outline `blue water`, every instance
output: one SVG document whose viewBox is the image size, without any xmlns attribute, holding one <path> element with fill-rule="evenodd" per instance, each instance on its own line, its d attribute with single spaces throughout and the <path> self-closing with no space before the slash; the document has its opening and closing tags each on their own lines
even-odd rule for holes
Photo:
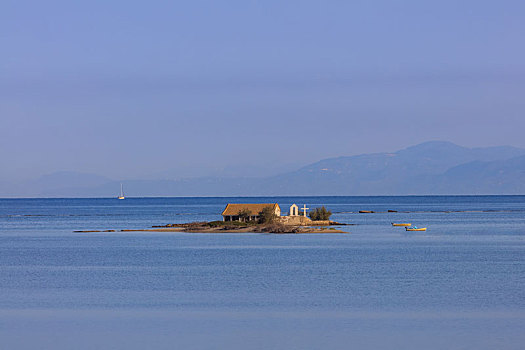
<svg viewBox="0 0 525 350">
<path fill-rule="evenodd" d="M 429 197 L 332 197 L 212 198 L 74 199 L 0 199 L 0 349 L 89 349 L 100 348 L 123 349 L 284 349 L 522 349 L 525 339 L 525 196 L 435 196 Z M 74 233 L 73 230 L 147 228 L 153 225 L 217 219 L 227 202 L 278 202 L 285 212 L 291 203 L 313 207 L 324 205 L 334 213 L 332 219 L 357 225 L 341 227 L 349 233 L 292 235 L 125 232 L 103 233 Z M 427 232 L 408 233 L 389 224 L 395 221 L 429 227 Z M 359 214 L 358 210 L 374 210 L 375 214 Z"/>
</svg>

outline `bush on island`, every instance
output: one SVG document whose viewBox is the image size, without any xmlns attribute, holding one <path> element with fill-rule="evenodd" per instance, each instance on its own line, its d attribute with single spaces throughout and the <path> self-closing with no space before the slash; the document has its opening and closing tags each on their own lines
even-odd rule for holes
<svg viewBox="0 0 525 350">
<path fill-rule="evenodd" d="M 242 222 L 236 221 L 227 221 L 229 222 L 221 221 L 211 221 L 213 222 L 208 222 L 206 225 L 210 227 L 214 227 L 231 226 L 246 226 L 246 224 Z"/>
<path fill-rule="evenodd" d="M 248 209 L 242 209 L 241 211 L 240 209 L 237 215 L 239 216 L 239 221 L 241 221 L 245 222 L 250 220 L 250 216 L 252 215 L 251 211 Z"/>
<path fill-rule="evenodd" d="M 274 210 L 271 206 L 267 206 L 263 208 L 263 209 L 259 214 L 259 223 L 262 224 L 269 224 L 275 222 L 277 218 L 277 215 L 275 214 Z"/>
<path fill-rule="evenodd" d="M 310 219 L 314 221 L 324 221 L 329 220 L 330 216 L 332 215 L 331 211 L 328 211 L 323 205 L 322 207 L 313 209 L 309 214 Z"/>
</svg>

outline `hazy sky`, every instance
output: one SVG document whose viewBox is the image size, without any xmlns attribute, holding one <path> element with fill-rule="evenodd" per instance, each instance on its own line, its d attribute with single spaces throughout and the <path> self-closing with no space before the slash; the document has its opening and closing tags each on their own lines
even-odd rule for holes
<svg viewBox="0 0 525 350">
<path fill-rule="evenodd" d="M 231 165 L 233 173 L 242 174 L 245 166 L 258 165 L 273 171 L 334 156 L 394 150 L 428 140 L 447 140 L 466 146 L 510 145 L 525 148 L 525 1 L 244 1 L 0 1 L 0 8 L 0 180 L 36 176 L 61 169 L 96 173 L 118 179 L 143 177 L 203 175 Z"/>
</svg>

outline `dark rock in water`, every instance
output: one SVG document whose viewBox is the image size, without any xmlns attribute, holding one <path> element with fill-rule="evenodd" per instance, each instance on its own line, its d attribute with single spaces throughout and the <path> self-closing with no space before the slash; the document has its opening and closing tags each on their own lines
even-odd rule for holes
<svg viewBox="0 0 525 350">
<path fill-rule="evenodd" d="M 330 221 L 329 224 L 331 226 L 350 226 L 355 225 L 357 224 L 346 223 L 342 223 L 334 221 Z"/>
</svg>

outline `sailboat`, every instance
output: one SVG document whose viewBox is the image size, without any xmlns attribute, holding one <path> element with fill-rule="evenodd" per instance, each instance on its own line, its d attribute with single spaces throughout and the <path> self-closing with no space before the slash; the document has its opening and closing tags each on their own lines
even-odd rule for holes
<svg viewBox="0 0 525 350">
<path fill-rule="evenodd" d="M 125 197 L 123 191 L 123 186 L 121 182 L 120 187 L 121 185 L 120 191 L 120 195 L 119 193 L 118 199 L 121 200 L 125 199 Z"/>
</svg>

